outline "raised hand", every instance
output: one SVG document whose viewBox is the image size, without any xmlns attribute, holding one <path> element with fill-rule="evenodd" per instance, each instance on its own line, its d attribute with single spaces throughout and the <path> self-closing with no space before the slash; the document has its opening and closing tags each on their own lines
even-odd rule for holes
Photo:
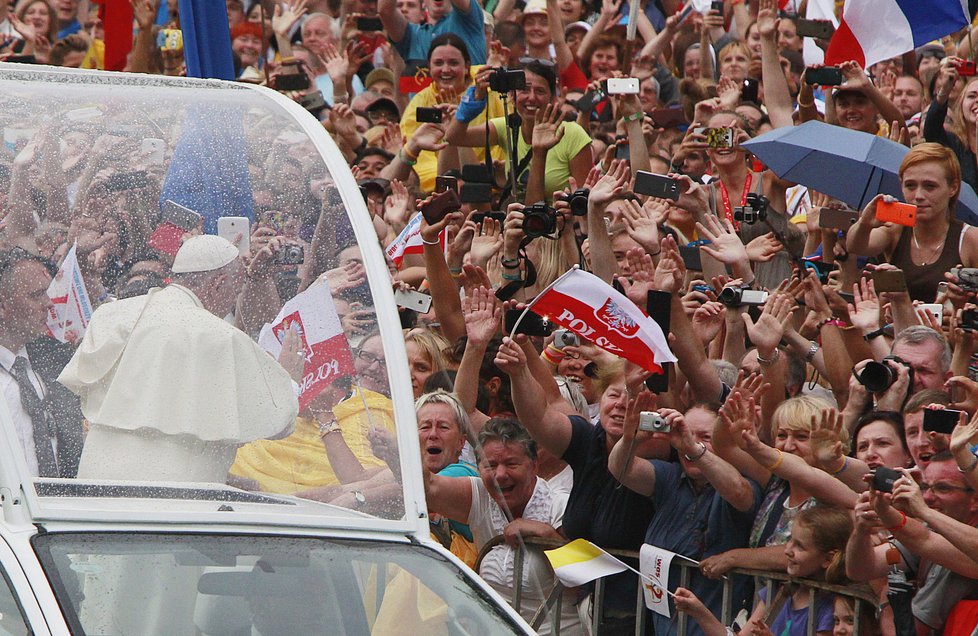
<svg viewBox="0 0 978 636">
<path fill-rule="evenodd" d="M 774 235 L 772 231 L 764 235 L 759 236 L 750 241 L 745 247 L 748 259 L 752 262 L 769 262 L 777 253 L 781 252 L 784 248 Z"/>
<path fill-rule="evenodd" d="M 391 194 L 386 198 L 384 206 L 384 220 L 396 231 L 400 231 L 408 223 L 409 207 L 410 200 L 407 189 L 400 180 L 395 179 L 390 182 L 391 190 Z"/>
<path fill-rule="evenodd" d="M 524 353 L 521 347 L 517 345 L 513 338 L 506 336 L 503 340 L 497 352 L 494 362 L 499 369 L 508 375 L 512 376 L 526 370 L 527 361 Z"/>
<path fill-rule="evenodd" d="M 740 238 L 735 232 L 733 225 L 726 219 L 721 220 L 712 215 L 705 215 L 703 223 L 697 222 L 696 227 L 700 235 L 710 241 L 710 245 L 704 245 L 700 248 L 709 255 L 727 265 L 732 265 L 749 261 L 746 249 Z"/>
<path fill-rule="evenodd" d="M 834 473 L 841 469 L 844 464 L 844 458 L 847 448 L 843 414 L 831 408 L 822 410 L 818 423 L 814 414 L 811 419 L 812 431 L 810 438 L 810 447 L 813 458 L 819 466 Z"/>
<path fill-rule="evenodd" d="M 692 317 L 691 322 L 693 330 L 704 347 L 709 345 L 719 333 L 724 323 L 725 315 L 725 309 L 723 304 L 715 301 L 704 303 L 704 304 L 695 310 Z"/>
<path fill-rule="evenodd" d="M 655 288 L 653 284 L 655 269 L 651 256 L 639 248 L 632 248 L 625 254 L 632 275 L 628 277 L 619 277 L 618 280 L 628 298 L 640 308 L 644 308 L 647 301 L 647 292 Z"/>
<path fill-rule="evenodd" d="M 289 0 L 284 3 L 276 3 L 272 18 L 272 28 L 275 34 L 283 38 L 287 38 L 292 28 L 307 12 L 307 0 Z"/>
<path fill-rule="evenodd" d="M 730 434 L 734 442 L 743 450 L 760 444 L 755 428 L 756 412 L 755 401 L 753 397 L 739 390 L 735 390 L 728 398 L 719 412 L 721 421 Z"/>
<path fill-rule="evenodd" d="M 655 270 L 655 275 L 653 279 L 653 289 L 675 293 L 680 289 L 686 274 L 686 267 L 679 253 L 678 245 L 673 237 L 669 235 L 660 242 L 660 258 Z"/>
<path fill-rule="evenodd" d="M 758 10 L 756 26 L 761 37 L 776 37 L 777 19 L 777 12 L 778 8 L 776 0 L 760 0 Z"/>
<path fill-rule="evenodd" d="M 416 143 L 421 150 L 425 150 L 437 152 L 447 147 L 449 143 L 444 139 L 445 132 L 441 125 L 428 122 L 420 125 L 415 131 L 411 137 L 410 141 Z"/>
<path fill-rule="evenodd" d="M 849 317 L 853 325 L 864 333 L 869 333 L 879 328 L 880 322 L 880 303 L 875 291 L 872 279 L 862 278 L 857 284 L 853 284 L 853 303 L 847 305 Z"/>
<path fill-rule="evenodd" d="M 607 174 L 603 176 L 591 187 L 588 201 L 590 210 L 599 210 L 603 212 L 604 207 L 615 197 L 621 193 L 630 178 L 630 171 L 627 162 L 622 160 L 614 160 Z"/>
<path fill-rule="evenodd" d="M 502 314 L 501 306 L 491 289 L 483 287 L 477 287 L 470 296 L 466 296 L 462 302 L 462 309 L 465 321 L 467 339 L 474 344 L 485 345 L 499 332 Z"/>
<path fill-rule="evenodd" d="M 636 200 L 628 199 L 623 201 L 620 207 L 621 217 L 625 224 L 626 230 L 629 236 L 645 249 L 650 252 L 656 252 L 659 248 L 660 235 L 657 223 L 653 217 L 653 213 L 646 208 L 648 204 L 640 205 Z"/>
<path fill-rule="evenodd" d="M 951 434 L 950 445 L 950 449 L 955 452 L 965 449 L 970 449 L 978 437 L 978 414 L 974 417 L 967 419 L 966 414 L 960 418 L 958 423 L 953 430 Z"/>
<path fill-rule="evenodd" d="M 748 336 L 753 344 L 757 347 L 759 356 L 770 357 L 783 337 L 785 326 L 794 308 L 794 301 L 787 296 L 779 294 L 765 303 L 763 310 L 756 323 L 753 320 L 747 312 L 741 314 Z"/>
<path fill-rule="evenodd" d="M 540 152 L 546 152 L 558 144 L 565 132 L 561 110 L 556 104 L 550 103 L 543 109 L 539 109 L 535 112 L 531 144 L 533 151 Z"/>
<path fill-rule="evenodd" d="M 494 256 L 502 249 L 503 239 L 500 222 L 487 216 L 479 225 L 476 235 L 472 242 L 470 253 L 470 257 L 473 264 L 485 267 L 489 260 Z"/>
</svg>

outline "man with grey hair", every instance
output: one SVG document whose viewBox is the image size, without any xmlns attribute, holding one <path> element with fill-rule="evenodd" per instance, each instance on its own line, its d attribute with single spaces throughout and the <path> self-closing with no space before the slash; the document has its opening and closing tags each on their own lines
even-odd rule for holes
<svg viewBox="0 0 978 636">
<path fill-rule="evenodd" d="M 58 379 L 81 398 L 82 412 L 91 424 L 82 453 L 77 477 L 91 479 L 186 481 L 224 483 L 239 444 L 289 434 L 299 409 L 293 378 L 301 373 L 301 351 L 288 337 L 279 358 L 293 370 L 293 376 L 250 338 L 222 318 L 233 310 L 246 273 L 237 248 L 220 236 L 204 235 L 190 238 L 181 247 L 173 261 L 173 284 L 141 296 L 104 304 L 93 315 L 80 346 Z"/>
<path fill-rule="evenodd" d="M 898 357 L 905 361 L 913 371 L 913 385 L 911 394 L 924 389 L 943 390 L 944 384 L 952 375 L 950 370 L 952 354 L 949 344 L 943 334 L 923 325 L 915 325 L 904 329 L 897 335 L 891 347 L 891 355 Z"/>
</svg>

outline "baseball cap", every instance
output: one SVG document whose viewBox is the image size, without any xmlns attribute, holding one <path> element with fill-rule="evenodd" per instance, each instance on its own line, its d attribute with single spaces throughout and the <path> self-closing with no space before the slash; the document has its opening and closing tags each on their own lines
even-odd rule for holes
<svg viewBox="0 0 978 636">
<path fill-rule="evenodd" d="M 198 235 L 190 238 L 179 248 L 173 262 L 172 272 L 178 274 L 184 273 L 203 272 L 216 270 L 229 264 L 240 256 L 240 250 L 229 241 L 219 236 L 213 235 Z"/>
</svg>

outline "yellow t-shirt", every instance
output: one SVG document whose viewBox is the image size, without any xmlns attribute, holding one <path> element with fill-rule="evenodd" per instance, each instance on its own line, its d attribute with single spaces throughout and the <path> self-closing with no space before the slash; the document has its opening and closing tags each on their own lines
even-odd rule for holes
<svg viewBox="0 0 978 636">
<path fill-rule="evenodd" d="M 571 175 L 570 163 L 580 151 L 591 143 L 591 138 L 581 126 L 574 122 L 564 122 L 564 135 L 558 143 L 548 151 L 545 172 L 545 178 L 544 191 L 549 202 L 554 192 L 566 188 Z M 502 146 L 508 148 L 505 142 L 507 135 L 504 117 L 491 119 L 490 123 L 495 127 Z M 530 146 L 520 133 L 517 142 L 517 165 L 530 151 Z M 512 165 L 507 157 L 507 175 Z M 524 174 L 528 174 L 529 166 Z"/>
<path fill-rule="evenodd" d="M 405 142 L 411 137 L 420 125 L 416 118 L 416 111 L 418 107 L 431 107 L 439 103 L 433 86 L 429 86 L 415 95 L 406 108 L 401 120 L 401 131 Z M 430 151 L 421 151 L 414 169 L 419 178 L 422 191 L 429 192 L 434 189 L 437 172 L 437 154 Z M 490 91 L 487 109 L 491 117 L 502 117 L 504 113 L 501 100 L 496 93 Z M 497 147 L 491 149 L 490 153 L 494 160 L 502 160 L 506 155 L 502 148 Z M 484 124 L 486 115 L 485 110 L 468 125 Z M 484 162 L 485 154 L 484 147 L 474 147 L 476 157 Z"/>
<path fill-rule="evenodd" d="M 329 462 L 315 420 L 300 417 L 296 420 L 295 431 L 289 436 L 279 440 L 260 440 L 244 445 L 238 449 L 235 461 L 230 470 L 233 475 L 257 481 L 265 493 L 289 494 L 315 487 L 340 484 Z M 373 455 L 367 433 L 373 427 L 395 431 L 392 402 L 385 396 L 371 391 L 363 390 L 363 400 L 358 393 L 338 404 L 333 410 L 345 441 L 365 470 L 386 465 L 382 460 Z M 365 402 L 369 413 L 364 408 Z"/>
</svg>

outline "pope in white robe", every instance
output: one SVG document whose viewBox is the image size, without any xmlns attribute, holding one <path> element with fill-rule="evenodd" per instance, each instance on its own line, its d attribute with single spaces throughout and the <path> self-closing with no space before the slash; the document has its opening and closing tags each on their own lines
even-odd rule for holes
<svg viewBox="0 0 978 636">
<path fill-rule="evenodd" d="M 292 379 L 285 369 L 243 332 L 217 316 L 228 314 L 240 289 L 243 270 L 236 247 L 218 236 L 197 236 L 184 243 L 174 260 L 175 283 L 139 297 L 104 304 L 95 312 L 77 351 L 58 380 L 81 397 L 82 412 L 90 424 L 77 474 L 80 479 L 225 482 L 239 444 L 290 434 L 299 409 Z"/>
</svg>

